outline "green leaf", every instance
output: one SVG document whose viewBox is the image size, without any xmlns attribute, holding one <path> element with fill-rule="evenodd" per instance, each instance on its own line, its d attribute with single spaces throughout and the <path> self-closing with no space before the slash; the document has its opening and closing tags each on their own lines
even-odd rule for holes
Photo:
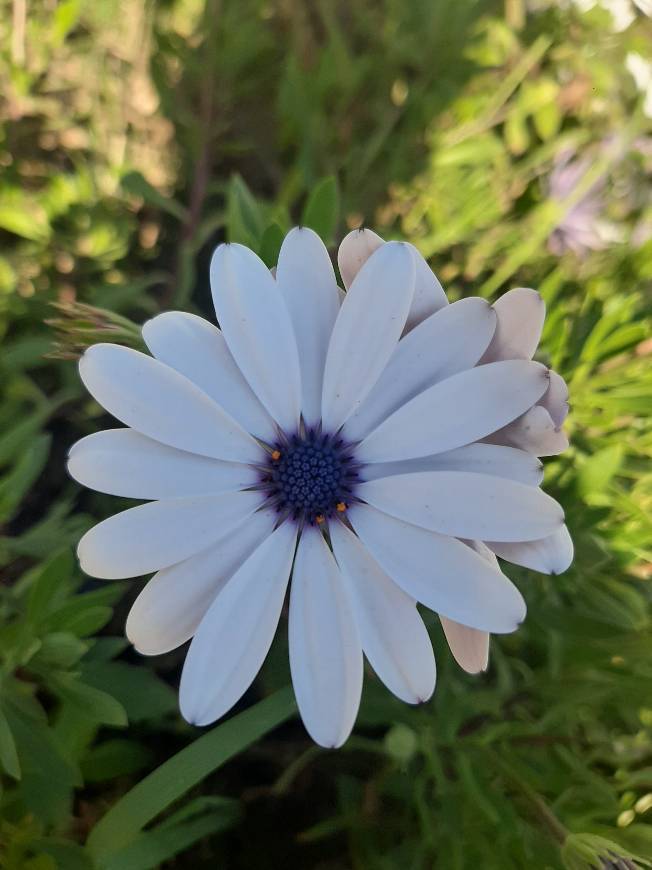
<svg viewBox="0 0 652 870">
<path fill-rule="evenodd" d="M 82 773 L 86 782 L 102 782 L 112 780 L 118 777 L 131 775 L 138 772 L 152 763 L 152 751 L 142 744 L 132 740 L 120 739 L 104 740 L 97 746 L 90 749 L 83 758 L 81 765 Z"/>
<path fill-rule="evenodd" d="M 121 183 L 123 190 L 128 193 L 142 198 L 146 203 L 172 215 L 181 222 L 185 222 L 188 217 L 187 209 L 176 200 L 163 194 L 151 185 L 139 171 L 131 171 L 122 176 Z"/>
<path fill-rule="evenodd" d="M 160 867 L 163 862 L 169 860 L 187 849 L 200 839 L 229 828 L 238 820 L 240 813 L 238 802 L 215 798 L 211 802 L 203 798 L 198 801 L 205 809 L 201 814 L 190 815 L 183 811 L 152 830 L 138 835 L 135 840 L 110 858 L 104 866 L 108 870 L 149 870 Z"/>
<path fill-rule="evenodd" d="M 318 233 L 326 245 L 332 244 L 334 235 L 339 221 L 339 190 L 336 176 L 328 176 L 320 181 L 312 191 L 305 205 L 302 216 L 302 224 Z"/>
<path fill-rule="evenodd" d="M 89 644 L 83 641 L 74 634 L 67 632 L 53 632 L 42 638 L 40 646 L 33 659 L 34 664 L 63 669 L 70 668 L 81 659 L 88 649 Z"/>
<path fill-rule="evenodd" d="M 530 138 L 527 126 L 527 121 L 525 116 L 517 106 L 507 116 L 504 129 L 504 133 L 507 146 L 512 154 L 519 155 L 526 151 L 530 143 Z"/>
<path fill-rule="evenodd" d="M 49 238 L 51 231 L 45 211 L 40 203 L 33 197 L 19 190 L 7 187 L 3 192 L 2 200 L 0 202 L 0 229 L 29 240 L 44 243 Z"/>
<path fill-rule="evenodd" d="M 68 548 L 51 557 L 38 574 L 31 587 L 27 603 L 26 616 L 31 623 L 37 624 L 46 617 L 52 606 L 60 603 L 61 598 L 70 587 L 70 578 L 74 569 L 74 559 L 72 553 Z"/>
<path fill-rule="evenodd" d="M 262 211 L 257 201 L 241 177 L 236 174 L 231 177 L 227 191 L 226 225 L 227 237 L 230 242 L 239 242 L 258 251 L 263 231 L 263 216 Z"/>
<path fill-rule="evenodd" d="M 87 606 L 85 602 L 77 600 L 86 597 L 87 593 L 79 596 L 69 605 L 63 607 L 53 615 L 49 623 L 52 628 L 72 633 L 80 637 L 85 637 L 93 634 L 98 631 L 111 619 L 113 612 L 112 607 L 99 605 Z"/>
<path fill-rule="evenodd" d="M 547 141 L 556 135 L 562 122 L 562 115 L 559 104 L 553 100 L 537 109 L 533 116 L 533 120 L 536 131 L 543 141 Z"/>
<path fill-rule="evenodd" d="M 21 776 L 20 766 L 15 741 L 8 722 L 4 712 L 0 708 L 0 762 L 5 771 L 15 779 L 19 780 Z"/>
<path fill-rule="evenodd" d="M 178 705 L 176 693 L 169 685 L 161 680 L 151 669 L 141 665 L 132 665 L 125 662 L 100 662 L 85 664 L 82 668 L 82 678 L 90 685 L 108 692 L 119 701 L 127 712 L 128 719 L 134 723 L 142 721 L 158 719 L 167 715 L 176 710 Z"/>
<path fill-rule="evenodd" d="M 618 472 L 622 465 L 624 457 L 624 451 L 620 443 L 606 448 L 597 452 L 585 460 L 578 470 L 578 487 L 581 494 L 585 497 L 602 493 L 606 490 L 612 479 Z"/>
<path fill-rule="evenodd" d="M 80 16 L 82 5 L 81 0 L 63 0 L 57 6 L 54 14 L 51 35 L 51 40 L 53 45 L 59 45 L 63 42 L 70 31 L 74 28 L 78 21 Z"/>
<path fill-rule="evenodd" d="M 50 433 L 43 433 L 29 442 L 19 457 L 9 474 L 0 480 L 0 520 L 7 521 L 13 517 L 24 497 L 41 473 L 47 461 L 50 449 L 51 437 Z"/>
<path fill-rule="evenodd" d="M 8 463 L 24 447 L 25 443 L 32 439 L 35 433 L 48 418 L 56 407 L 57 402 L 51 402 L 39 408 L 19 421 L 11 428 L 7 427 L 0 438 L 0 466 Z"/>
<path fill-rule="evenodd" d="M 81 713 L 85 715 L 92 721 L 116 727 L 122 727 L 128 724 L 127 714 L 120 702 L 104 691 L 85 684 L 69 674 L 51 674 L 49 678 L 49 687 L 65 701 L 71 704 Z"/>
<path fill-rule="evenodd" d="M 276 266 L 284 235 L 282 230 L 278 224 L 272 222 L 265 230 L 262 237 L 260 245 L 259 254 L 261 258 L 270 269 Z"/>
<path fill-rule="evenodd" d="M 33 812 L 43 825 L 54 825 L 61 824 L 70 817 L 73 787 L 82 785 L 79 770 L 64 755 L 54 735 L 44 722 L 25 715 L 13 706 L 13 697 L 11 708 L 7 705 L 5 711 L 18 751 L 21 762 L 22 774 L 20 789 L 22 799 L 29 811 Z"/>
<path fill-rule="evenodd" d="M 100 864 L 106 866 L 107 859 L 132 842 L 146 825 L 189 790 L 229 760 L 293 715 L 296 707 L 292 690 L 288 687 L 268 697 L 253 707 L 211 730 L 182 750 L 139 783 L 113 806 L 94 828 L 88 839 L 88 848 Z"/>
</svg>

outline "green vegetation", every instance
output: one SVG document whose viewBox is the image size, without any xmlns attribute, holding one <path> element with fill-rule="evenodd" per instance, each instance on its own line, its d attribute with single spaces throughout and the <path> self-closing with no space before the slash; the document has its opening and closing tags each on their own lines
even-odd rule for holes
<svg viewBox="0 0 652 870">
<path fill-rule="evenodd" d="M 632 4 L 631 24 L 618 33 L 608 5 L 540 0 L 402 0 L 100 0 L 0 1 L 0 501 L 2 586 L 0 590 L 0 869 L 7 870 L 145 870 L 162 867 L 502 870 L 643 866 L 652 856 L 652 466 L 652 118 L 641 65 L 652 62 L 652 20 Z M 115 500 L 81 490 L 65 477 L 65 451 L 75 439 L 101 426 L 100 409 L 84 394 L 72 359 L 88 344 L 104 338 L 138 346 L 137 324 L 164 307 L 192 309 L 210 316 L 207 260 L 224 237 L 252 245 L 271 266 L 284 231 L 302 219 L 331 244 L 362 221 L 390 237 L 407 237 L 427 256 L 452 298 L 478 293 L 491 298 L 516 285 L 537 287 L 549 306 L 542 356 L 569 381 L 571 450 L 546 464 L 546 488 L 563 502 L 576 546 L 575 566 L 561 578 L 510 570 L 528 602 L 528 620 L 517 634 L 493 640 L 489 674 L 474 679 L 457 670 L 434 620 L 431 625 L 440 671 L 435 699 L 417 710 L 398 703 L 368 674 L 357 731 L 343 749 L 332 754 L 313 747 L 294 715 L 285 638 L 281 631 L 266 667 L 236 716 L 203 735 L 180 720 L 175 693 L 182 653 L 146 660 L 132 653 L 122 635 L 125 615 L 141 584 L 92 581 L 79 574 L 72 547 L 90 524 L 116 510 Z M 637 866 L 615 863 L 637 855 Z"/>
</svg>

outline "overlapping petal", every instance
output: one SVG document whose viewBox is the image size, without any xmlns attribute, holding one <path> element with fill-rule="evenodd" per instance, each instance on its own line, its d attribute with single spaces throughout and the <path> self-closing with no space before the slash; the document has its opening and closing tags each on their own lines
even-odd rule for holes
<svg viewBox="0 0 652 870">
<path fill-rule="evenodd" d="M 361 404 L 376 382 L 394 350 L 403 330 L 414 292 L 414 263 L 408 247 L 401 243 L 386 243 L 369 258 L 357 275 L 343 302 L 333 328 L 325 365 L 322 400 L 322 420 L 326 431 L 336 431 Z"/>
<path fill-rule="evenodd" d="M 485 300 L 469 298 L 459 301 L 436 312 L 413 329 L 399 342 L 382 374 L 360 407 L 345 423 L 344 435 L 354 441 L 362 439 L 392 413 L 413 398 L 436 383 L 476 365 L 491 340 L 494 331 L 496 318 L 492 308 Z"/>
<path fill-rule="evenodd" d="M 535 290 L 528 288 L 515 288 L 502 295 L 493 305 L 497 318 L 496 330 L 492 341 L 482 359 L 482 363 L 513 359 L 532 359 L 539 343 L 545 317 L 545 302 Z"/>
<path fill-rule="evenodd" d="M 318 235 L 308 228 L 295 228 L 285 238 L 279 254 L 276 279 L 280 292 L 286 302 L 293 324 L 301 365 L 302 397 L 301 407 L 304 420 L 309 426 L 316 426 L 320 420 L 324 366 L 331 334 L 340 306 L 339 290 L 328 252 Z"/>
<path fill-rule="evenodd" d="M 557 455 L 565 450 L 568 446 L 568 438 L 565 432 L 555 424 L 549 412 L 541 404 L 537 404 L 506 426 L 491 435 L 488 440 L 501 444 L 507 444 L 537 456 Z"/>
<path fill-rule="evenodd" d="M 261 506 L 262 499 L 259 493 L 243 491 L 150 502 L 118 513 L 96 525 L 81 538 L 77 552 L 81 567 L 89 575 L 105 579 L 119 579 L 147 574 L 180 562 L 209 546 Z"/>
<path fill-rule="evenodd" d="M 415 397 L 391 415 L 364 439 L 358 449 L 358 455 L 363 462 L 384 462 L 414 458 L 454 449 L 483 438 L 515 419 L 536 402 L 548 387 L 548 370 L 539 363 L 520 360 L 508 360 L 477 367 L 460 373 L 436 384 Z"/>
<path fill-rule="evenodd" d="M 149 437 L 173 447 L 213 458 L 242 462 L 257 462 L 262 452 L 252 437 L 231 417 L 198 387 L 185 377 L 160 361 L 132 349 L 112 344 L 97 344 L 88 349 L 79 362 L 80 377 L 92 396 L 110 413 L 122 422 Z"/>
<path fill-rule="evenodd" d="M 215 251 L 210 265 L 211 286 L 217 318 L 230 352 L 253 391 L 275 421 L 287 432 L 294 432 L 299 425 L 302 389 L 299 357 L 292 320 L 280 288 L 261 259 L 249 249 L 239 244 L 222 244 Z"/>
<path fill-rule="evenodd" d="M 567 570 L 572 562 L 574 554 L 573 543 L 567 528 L 564 524 L 557 531 L 542 539 L 530 541 L 502 542 L 489 541 L 488 545 L 495 554 L 506 561 L 546 574 L 560 574 Z"/>
<path fill-rule="evenodd" d="M 194 636 L 183 669 L 180 687 L 180 706 L 184 718 L 195 725 L 207 725 L 224 715 L 243 695 L 260 669 L 272 642 L 279 620 L 294 555 L 297 532 L 292 524 L 284 523 L 261 544 L 235 573 L 207 611 Z"/>
<path fill-rule="evenodd" d="M 409 330 L 449 303 L 440 283 L 421 254 L 413 245 L 406 243 L 412 254 L 415 267 L 415 290 L 406 323 L 406 329 Z M 341 242 L 338 252 L 338 264 L 345 287 L 349 288 L 362 267 L 374 252 L 386 242 L 372 230 L 363 228 L 350 232 Z"/>
<path fill-rule="evenodd" d="M 403 522 L 366 505 L 355 505 L 348 513 L 352 526 L 372 555 L 388 575 L 412 597 L 441 614 L 462 624 L 493 633 L 508 633 L 514 631 L 525 617 L 525 604 L 518 590 L 507 578 L 461 541 Z"/>
<path fill-rule="evenodd" d="M 539 486 L 543 478 L 543 465 L 537 457 L 525 451 L 508 446 L 489 444 L 479 442 L 430 456 L 401 461 L 373 463 L 362 468 L 361 475 L 364 480 L 372 480 L 397 474 L 403 474 L 421 471 L 468 471 L 506 478 L 533 486 Z"/>
<path fill-rule="evenodd" d="M 241 463 L 221 461 L 167 446 L 129 428 L 106 430 L 89 435 L 74 444 L 69 453 L 68 470 L 71 476 L 80 483 L 94 490 L 122 497 L 152 500 L 233 491 L 252 486 L 257 482 L 258 474 L 252 467 Z"/>
<path fill-rule="evenodd" d="M 232 530 L 227 530 L 216 543 L 186 560 L 159 571 L 146 585 L 134 603 L 127 618 L 126 629 L 127 637 L 139 652 L 145 655 L 160 655 L 180 646 L 192 637 L 206 612 L 233 574 L 251 554 L 273 531 L 276 518 L 275 512 L 262 510 L 248 517 Z"/>
<path fill-rule="evenodd" d="M 564 515 L 561 506 L 539 488 L 511 480 L 473 472 L 451 471 L 429 471 L 392 476 L 362 483 L 357 490 L 359 498 L 386 513 L 413 524 L 442 534 L 468 539 L 507 541 L 526 541 L 545 537 L 557 531 L 563 523 Z"/>
<path fill-rule="evenodd" d="M 428 632 L 416 608 L 415 600 L 392 581 L 357 537 L 341 523 L 333 523 L 330 528 L 333 550 L 348 588 L 364 652 L 377 675 L 393 694 L 408 703 L 416 704 L 427 700 L 434 691 L 436 676 L 435 660 Z"/>
<path fill-rule="evenodd" d="M 251 389 L 229 351 L 224 337 L 219 329 L 201 317 L 186 312 L 166 312 L 146 322 L 143 327 L 143 337 L 150 351 L 155 357 L 182 374 L 199 387 L 237 421 L 244 429 L 262 440 L 269 441 L 275 437 L 276 429 L 271 418 Z"/>
<path fill-rule="evenodd" d="M 452 654 L 459 666 L 468 673 L 475 674 L 486 670 L 488 666 L 490 637 L 489 633 L 485 632 L 463 625 L 441 616 L 440 619 L 445 636 Z"/>
<path fill-rule="evenodd" d="M 352 611 L 350 597 L 344 584 L 337 564 L 320 531 L 313 527 L 305 527 L 299 543 L 293 573 L 290 600 L 289 629 L 289 655 L 293 685 L 300 713 L 307 730 L 318 744 L 327 747 L 339 747 L 347 740 L 357 715 L 361 695 L 363 672 L 360 639 Z"/>
</svg>

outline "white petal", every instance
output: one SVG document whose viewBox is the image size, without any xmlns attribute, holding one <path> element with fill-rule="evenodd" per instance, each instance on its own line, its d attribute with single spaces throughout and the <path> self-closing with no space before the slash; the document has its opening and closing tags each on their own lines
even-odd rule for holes
<svg viewBox="0 0 652 870">
<path fill-rule="evenodd" d="M 262 502 L 260 494 L 253 492 L 232 492 L 223 494 L 172 499 L 147 503 L 121 512 L 97 524 L 82 537 L 78 545 L 78 556 L 82 570 L 92 576 L 105 579 L 118 579 L 146 574 L 177 563 L 206 548 L 256 510 Z"/>
<path fill-rule="evenodd" d="M 563 524 L 564 515 L 561 506 L 539 488 L 511 480 L 473 472 L 432 471 L 397 475 L 362 483 L 357 487 L 356 495 L 379 510 L 420 527 L 446 535 L 470 539 L 508 541 L 534 540 L 551 534 Z"/>
<path fill-rule="evenodd" d="M 403 474 L 421 471 L 470 471 L 514 480 L 533 486 L 539 486 L 543 478 L 543 464 L 532 454 L 508 446 L 480 443 L 476 443 L 428 457 L 387 463 L 375 463 L 361 467 L 361 477 L 366 480 L 372 480 L 397 474 Z"/>
<path fill-rule="evenodd" d="M 401 243 L 387 243 L 377 250 L 361 269 L 343 302 L 333 329 L 326 360 L 322 402 L 322 417 L 325 430 L 333 433 L 358 408 L 377 380 L 395 348 L 404 327 L 414 291 L 414 262 L 408 246 Z"/>
<path fill-rule="evenodd" d="M 276 278 L 281 293 L 285 299 L 293 323 L 301 365 L 302 397 L 302 410 L 304 419 L 308 425 L 314 426 L 318 424 L 321 414 L 321 399 L 324 367 L 330 337 L 340 306 L 339 292 L 330 258 L 325 246 L 317 234 L 308 228 L 295 228 L 285 238 L 279 254 Z"/>
<path fill-rule="evenodd" d="M 393 518 L 365 505 L 356 505 L 348 510 L 348 518 L 362 541 L 389 576 L 411 596 L 437 612 L 465 625 L 495 633 L 507 633 L 515 630 L 525 617 L 525 604 L 520 593 L 510 581 L 483 558 L 459 540 L 422 529 Z"/>
<path fill-rule="evenodd" d="M 362 650 L 348 595 L 337 565 L 321 533 L 307 526 L 302 533 L 293 571 L 290 599 L 289 630 L 289 654 L 293 686 L 302 720 L 311 737 L 322 746 L 334 748 L 342 745 L 351 733 L 360 703 L 363 673 Z"/>
<path fill-rule="evenodd" d="M 344 286 L 348 289 L 364 264 L 375 251 L 384 244 L 384 240 L 371 230 L 362 228 L 351 231 L 345 236 L 338 249 L 338 265 Z"/>
<path fill-rule="evenodd" d="M 218 321 L 231 353 L 250 386 L 275 421 L 288 433 L 295 432 L 299 422 L 301 397 L 300 363 L 291 317 L 276 281 L 260 258 L 249 249 L 239 244 L 222 244 L 215 251 L 210 265 L 211 287 Z"/>
<path fill-rule="evenodd" d="M 419 251 L 412 245 L 408 243 L 415 265 L 415 290 L 406 325 L 406 329 L 411 329 L 433 313 L 448 304 L 446 296 L 440 283 Z M 384 240 L 374 232 L 368 229 L 360 229 L 351 231 L 341 242 L 338 252 L 338 264 L 344 285 L 349 288 L 362 267 L 373 253 L 384 244 Z"/>
<path fill-rule="evenodd" d="M 521 414 L 541 396 L 548 386 L 548 370 L 539 363 L 519 360 L 509 360 L 478 367 L 462 372 L 436 384 L 417 396 L 389 417 L 360 444 L 357 454 L 361 461 L 380 462 L 407 459 L 452 450 L 485 437 Z"/>
<path fill-rule="evenodd" d="M 218 328 L 203 318 L 185 312 L 166 312 L 146 322 L 143 327 L 143 337 L 151 353 L 157 358 L 182 374 L 194 383 L 216 402 L 247 431 L 268 442 L 276 438 L 276 431 L 273 421 L 252 391 L 230 353 L 223 335 Z"/>
<path fill-rule="evenodd" d="M 256 470 L 244 464 L 221 461 L 175 449 L 151 439 L 131 428 L 107 430 L 92 434 L 75 443 L 70 450 L 68 461 L 68 471 L 73 478 L 83 485 L 98 491 L 123 497 L 150 500 L 232 491 L 252 486 L 259 480 Z"/>
<path fill-rule="evenodd" d="M 565 524 L 553 534 L 543 539 L 531 541 L 508 543 L 487 542 L 489 546 L 496 555 L 505 560 L 524 567 L 547 574 L 557 575 L 567 570 L 573 560 L 574 552 L 573 543 Z"/>
<path fill-rule="evenodd" d="M 96 400 L 113 416 L 145 435 L 170 446 L 209 457 L 240 462 L 260 462 L 261 450 L 254 440 L 237 423 L 200 389 L 183 376 L 163 363 L 135 350 L 112 344 L 98 344 L 89 348 L 79 361 L 80 376 L 86 387 Z"/>
<path fill-rule="evenodd" d="M 371 556 L 361 541 L 340 522 L 330 523 L 330 532 L 334 552 L 351 597 L 364 651 L 374 671 L 391 692 L 405 702 L 415 704 L 427 700 L 434 691 L 436 676 L 435 658 L 429 636 L 413 599 L 394 583 Z"/>
<path fill-rule="evenodd" d="M 262 543 L 232 577 L 206 613 L 192 641 L 182 673 L 180 688 L 180 705 L 182 714 L 187 721 L 197 725 L 207 725 L 224 715 L 242 696 L 257 675 L 271 645 L 282 609 L 296 543 L 296 529 L 293 524 L 285 522 Z"/>
<path fill-rule="evenodd" d="M 402 405 L 436 383 L 476 365 L 490 341 L 494 331 L 496 318 L 492 308 L 486 301 L 478 298 L 467 298 L 446 307 L 426 319 L 401 339 L 379 379 L 359 409 L 345 422 L 344 433 L 349 440 L 360 440 Z"/>
<path fill-rule="evenodd" d="M 545 317 L 545 303 L 535 290 L 527 288 L 517 288 L 507 292 L 493 304 L 498 319 L 494 337 L 482 360 L 483 363 L 509 359 L 531 359 L 538 346 Z"/>
<path fill-rule="evenodd" d="M 562 377 L 552 369 L 550 375 L 550 383 L 548 389 L 539 402 L 549 413 L 554 424 L 558 429 L 562 426 L 569 412 L 569 406 L 568 402 L 569 394 L 568 386 Z"/>
<path fill-rule="evenodd" d="M 448 301 L 441 284 L 422 255 L 411 243 L 409 246 L 413 254 L 415 265 L 415 287 L 413 300 L 406 324 L 406 329 L 410 330 L 437 311 L 448 305 Z"/>
<path fill-rule="evenodd" d="M 503 443 L 529 452 L 538 456 L 556 455 L 564 451 L 568 446 L 568 439 L 564 431 L 556 427 L 548 411 L 542 405 L 535 405 L 524 414 L 489 437 L 492 442 Z"/>
<path fill-rule="evenodd" d="M 255 513 L 207 549 L 177 564 L 158 572 L 146 585 L 134 603 L 127 618 L 126 633 L 130 641 L 142 655 L 160 655 L 180 646 L 193 636 L 201 620 L 218 594 L 224 587 L 232 575 L 273 530 L 276 519 L 275 512 L 262 510 Z"/>
<path fill-rule="evenodd" d="M 458 665 L 465 671 L 471 674 L 475 674 L 486 670 L 488 665 L 490 634 L 458 623 L 440 616 L 441 623 L 450 649 Z"/>
</svg>

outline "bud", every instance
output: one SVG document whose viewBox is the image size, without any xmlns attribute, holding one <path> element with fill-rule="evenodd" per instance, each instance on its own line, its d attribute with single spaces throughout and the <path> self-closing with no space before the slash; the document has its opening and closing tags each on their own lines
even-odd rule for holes
<svg viewBox="0 0 652 870">
<path fill-rule="evenodd" d="M 418 750 L 418 738 L 414 731 L 407 726 L 399 723 L 393 726 L 385 735 L 384 746 L 387 753 L 402 767 L 406 766 L 414 756 Z"/>
<path fill-rule="evenodd" d="M 127 318 L 109 310 L 78 302 L 52 303 L 59 316 L 45 321 L 55 332 L 55 340 L 48 357 L 53 359 L 76 360 L 83 354 L 88 347 L 99 342 L 110 342 L 138 349 L 144 349 L 140 326 Z"/>
<path fill-rule="evenodd" d="M 648 861 L 629 852 L 621 846 L 605 838 L 589 834 L 569 834 L 564 843 L 561 850 L 561 856 L 564 867 L 568 870 L 639 870 L 643 868 L 652 866 Z"/>
</svg>

